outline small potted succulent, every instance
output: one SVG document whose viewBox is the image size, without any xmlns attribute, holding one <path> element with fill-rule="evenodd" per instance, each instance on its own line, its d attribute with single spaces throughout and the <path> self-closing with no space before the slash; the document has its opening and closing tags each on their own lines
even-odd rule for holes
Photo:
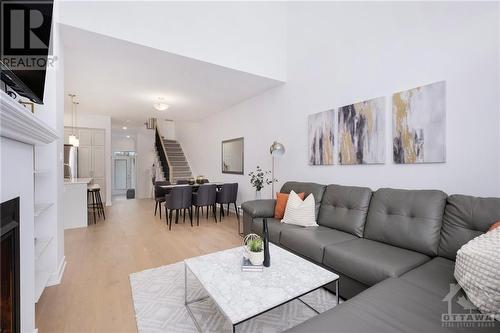
<svg viewBox="0 0 500 333">
<path fill-rule="evenodd" d="M 255 234 L 250 234 L 245 237 L 244 243 L 246 248 L 246 255 L 252 264 L 257 266 L 263 264 L 264 258 L 264 250 L 263 241 L 261 237 Z"/>
</svg>

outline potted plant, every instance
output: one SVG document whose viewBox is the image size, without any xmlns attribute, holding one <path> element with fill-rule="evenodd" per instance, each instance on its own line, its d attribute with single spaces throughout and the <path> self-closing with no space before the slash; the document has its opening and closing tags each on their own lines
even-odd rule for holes
<svg viewBox="0 0 500 333">
<path fill-rule="evenodd" d="M 247 246 L 248 254 L 248 258 L 252 264 L 253 265 L 262 265 L 264 260 L 264 255 L 263 242 L 261 238 L 260 237 L 256 238 L 248 239 Z"/>
<path fill-rule="evenodd" d="M 269 176 L 272 173 L 269 171 L 265 171 L 260 168 L 260 166 L 257 166 L 256 170 L 249 173 L 251 185 L 255 188 L 256 192 L 255 198 L 260 200 L 261 196 L 261 191 L 264 187 L 265 185 L 269 185 L 278 180 L 274 179 L 270 179 Z"/>
</svg>

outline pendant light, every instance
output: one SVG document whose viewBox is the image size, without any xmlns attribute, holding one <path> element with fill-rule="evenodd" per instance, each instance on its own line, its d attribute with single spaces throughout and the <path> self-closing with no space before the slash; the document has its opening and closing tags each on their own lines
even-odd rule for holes
<svg viewBox="0 0 500 333">
<path fill-rule="evenodd" d="M 72 133 L 69 137 L 69 144 L 73 145 L 74 147 L 78 147 L 79 145 L 79 140 L 77 136 L 75 134 L 76 111 L 76 107 L 79 103 L 75 101 L 76 94 L 69 94 L 70 98 L 71 98 L 72 108 Z"/>
</svg>

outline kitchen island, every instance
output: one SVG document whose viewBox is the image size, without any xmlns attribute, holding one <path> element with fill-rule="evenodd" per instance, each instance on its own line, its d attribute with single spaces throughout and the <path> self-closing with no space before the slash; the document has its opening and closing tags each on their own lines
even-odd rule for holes
<svg viewBox="0 0 500 333">
<path fill-rule="evenodd" d="M 69 229 L 87 227 L 88 223 L 87 202 L 87 186 L 92 182 L 92 178 L 69 178 L 64 180 L 63 213 L 64 229 Z"/>
</svg>

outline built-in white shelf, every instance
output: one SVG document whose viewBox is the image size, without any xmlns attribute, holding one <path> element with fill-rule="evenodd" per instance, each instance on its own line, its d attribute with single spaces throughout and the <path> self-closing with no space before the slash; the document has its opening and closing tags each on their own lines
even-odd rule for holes
<svg viewBox="0 0 500 333">
<path fill-rule="evenodd" d="M 39 300 L 47 284 L 51 274 L 49 271 L 42 270 L 38 271 L 39 270 L 35 271 L 35 302 L 36 304 Z"/>
<path fill-rule="evenodd" d="M 35 203 L 34 216 L 36 217 L 40 216 L 42 214 L 49 208 L 54 204 L 52 203 L 37 203 L 36 205 Z"/>
<path fill-rule="evenodd" d="M 35 237 L 35 260 L 38 260 L 47 249 L 49 245 L 53 238 L 54 237 Z"/>
</svg>

